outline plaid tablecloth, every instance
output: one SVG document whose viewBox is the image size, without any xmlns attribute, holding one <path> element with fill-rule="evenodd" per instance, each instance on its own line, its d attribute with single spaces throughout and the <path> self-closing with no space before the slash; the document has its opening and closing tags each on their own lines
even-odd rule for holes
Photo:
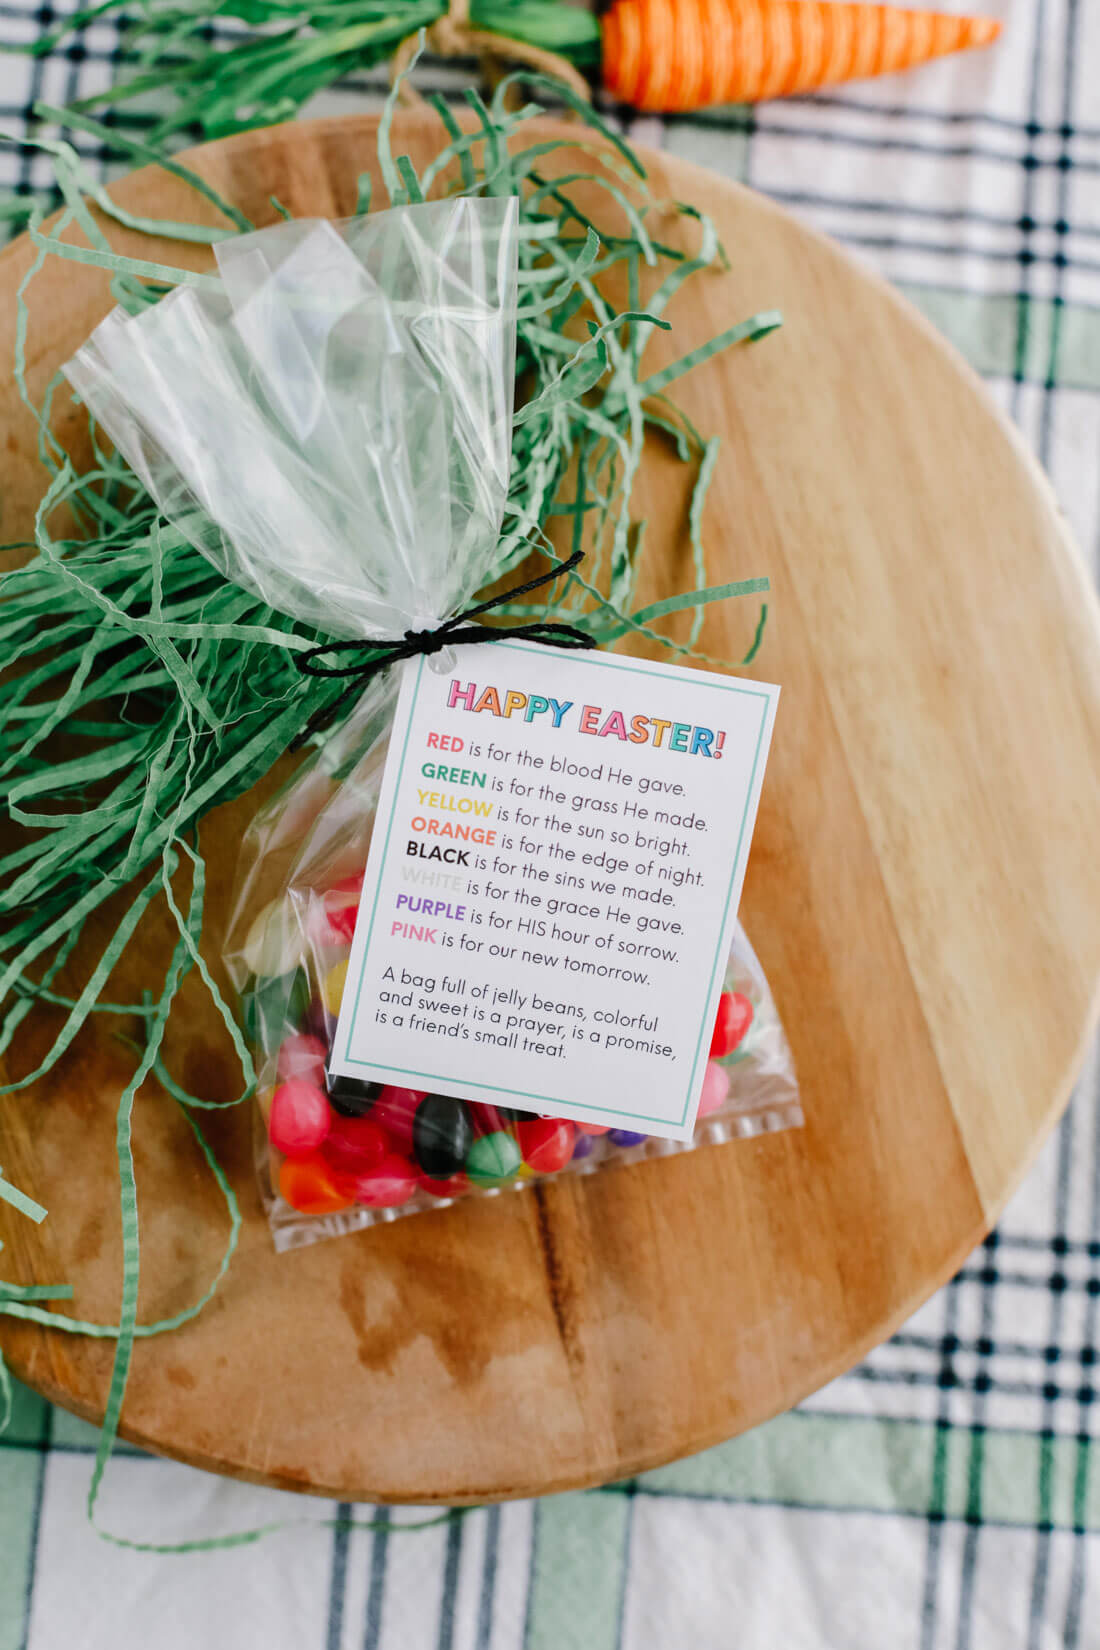
<svg viewBox="0 0 1100 1650">
<path fill-rule="evenodd" d="M 472 1512 L 452 1524 L 407 1533 L 416 1511 L 378 1512 L 375 1530 L 310 1529 L 305 1521 L 352 1511 L 234 1485 L 123 1449 L 110 1468 L 101 1512 L 110 1529 L 145 1540 L 180 1540 L 284 1518 L 298 1521 L 252 1548 L 167 1558 L 128 1553 L 101 1543 L 84 1520 L 93 1433 L 24 1392 L 0 1452 L 0 1650 L 161 1650 L 261 1646 L 266 1650 L 734 1650 L 1100 1650 L 1100 1145 L 1095 1057 L 1067 1116 L 994 1234 L 954 1280 L 864 1364 L 785 1417 L 711 1452 L 604 1490 Z M 898 285 L 969 358 L 1045 465 L 1084 552 L 1096 567 L 1100 507 L 1100 5 L 1082 0 L 986 0 L 1006 25 L 996 50 L 816 98 L 671 121 L 637 120 L 633 134 L 755 186 L 840 240 Z M 97 24 L 75 46 L 40 61 L 0 59 L 0 121 L 17 136 L 35 98 L 59 102 L 106 83 L 119 49 L 115 25 Z M 28 41 L 59 14 L 10 1 L 0 6 L 0 40 Z M 48 169 L 28 154 L 0 149 L 0 186 L 45 187 Z M 372 75 L 325 96 L 325 109 L 376 105 L 381 79 Z M 442 90 L 461 85 L 461 69 L 427 71 Z"/>
</svg>

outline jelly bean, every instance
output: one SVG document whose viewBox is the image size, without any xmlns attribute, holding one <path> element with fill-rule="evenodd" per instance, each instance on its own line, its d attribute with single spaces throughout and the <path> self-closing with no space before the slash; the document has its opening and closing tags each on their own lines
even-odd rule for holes
<svg viewBox="0 0 1100 1650">
<path fill-rule="evenodd" d="M 426 1091 L 422 1091 L 386 1085 L 381 1088 L 372 1110 L 372 1118 L 383 1125 L 392 1136 L 399 1150 L 407 1154 L 412 1151 L 414 1119 L 417 1109 L 426 1097 Z"/>
<path fill-rule="evenodd" d="M 296 1029 L 307 1009 L 310 998 L 309 982 L 304 969 L 299 969 L 276 977 L 258 977 L 253 979 L 242 994 L 242 1015 L 245 1031 L 250 1040 L 266 1049 L 275 1050 L 287 1034 Z"/>
<path fill-rule="evenodd" d="M 502 1107 L 486 1107 L 482 1108 L 487 1112 L 493 1112 L 500 1121 L 500 1126 L 509 1127 L 517 1123 L 535 1118 L 538 1114 L 534 1112 L 514 1108 Z"/>
<path fill-rule="evenodd" d="M 302 1018 L 302 1029 L 309 1034 L 316 1036 L 327 1043 L 331 1042 L 332 1033 L 335 1027 L 335 1016 L 329 1014 L 320 998 L 315 996 L 311 1000 Z"/>
<path fill-rule="evenodd" d="M 649 1138 L 646 1134 L 624 1129 L 611 1128 L 608 1132 L 609 1141 L 618 1147 L 627 1148 L 637 1147 Z"/>
<path fill-rule="evenodd" d="M 469 1113 L 474 1131 L 477 1135 L 482 1136 L 498 1132 L 511 1132 L 512 1128 L 510 1121 L 511 1114 L 507 1108 L 501 1108 L 485 1102 L 472 1102 L 469 1106 Z"/>
<path fill-rule="evenodd" d="M 327 1073 L 325 1083 L 330 1104 L 334 1110 L 344 1117 L 361 1117 L 370 1112 L 383 1088 L 381 1083 L 364 1081 Z"/>
<path fill-rule="evenodd" d="M 341 880 L 324 893 L 323 908 L 330 940 L 337 943 L 350 943 L 353 937 L 364 877 L 363 872 L 358 872 Z"/>
<path fill-rule="evenodd" d="M 271 902 L 255 917 L 241 948 L 241 954 L 253 976 L 277 977 L 292 971 L 301 962 L 302 954 L 301 936 L 292 914 L 282 902 Z"/>
<path fill-rule="evenodd" d="M 321 999 L 325 1010 L 334 1017 L 338 1015 L 345 986 L 349 960 L 345 958 L 336 964 L 327 974 L 322 984 Z"/>
<path fill-rule="evenodd" d="M 594 1149 L 595 1141 L 592 1134 L 578 1131 L 574 1140 L 572 1156 L 574 1160 L 581 1160 L 588 1157 Z"/>
<path fill-rule="evenodd" d="M 481 1186 L 501 1183 L 514 1177 L 521 1164 L 521 1156 L 518 1144 L 512 1136 L 500 1130 L 477 1138 L 472 1145 L 466 1161 L 466 1171 L 471 1181 Z"/>
<path fill-rule="evenodd" d="M 320 1215 L 341 1210 L 350 1206 L 352 1198 L 339 1184 L 322 1159 L 315 1156 L 296 1160 L 288 1159 L 282 1164 L 279 1176 L 279 1191 L 284 1200 L 300 1212 L 310 1215 Z"/>
<path fill-rule="evenodd" d="M 433 1179 L 444 1180 L 461 1170 L 473 1141 L 473 1131 L 468 1112 L 461 1100 L 442 1095 L 433 1094 L 426 1097 L 415 1111 L 412 1132 L 413 1154 L 424 1173 Z"/>
<path fill-rule="evenodd" d="M 391 1138 L 376 1122 L 365 1118 L 348 1118 L 337 1115 L 333 1119 L 322 1149 L 324 1158 L 342 1174 L 359 1174 L 373 1170 L 392 1150 Z"/>
<path fill-rule="evenodd" d="M 740 992 L 723 992 L 719 1000 L 717 1016 L 709 1052 L 711 1058 L 724 1058 L 734 1051 L 742 1041 L 752 1023 L 753 1009 L 751 1002 Z"/>
<path fill-rule="evenodd" d="M 405 1157 L 391 1153 L 385 1157 L 372 1169 L 340 1183 L 352 1190 L 356 1203 L 375 1208 L 394 1207 L 407 1201 L 417 1189 L 417 1177 L 414 1165 Z"/>
<path fill-rule="evenodd" d="M 595 1136 L 606 1134 L 609 1130 L 609 1126 L 603 1125 L 598 1125 L 588 1122 L 578 1122 L 576 1124 L 576 1128 L 585 1134 Z"/>
<path fill-rule="evenodd" d="M 318 1086 L 323 1086 L 328 1049 L 325 1042 L 315 1036 L 305 1033 L 294 1033 L 285 1039 L 280 1048 L 277 1059 L 277 1074 L 280 1081 L 300 1077 Z"/>
<path fill-rule="evenodd" d="M 268 1126 L 272 1146 L 288 1157 L 303 1157 L 315 1151 L 329 1133 L 332 1117 L 326 1097 L 320 1088 L 300 1078 L 293 1078 L 277 1087 L 273 1096 Z"/>
<path fill-rule="evenodd" d="M 469 1182 L 464 1172 L 441 1180 L 437 1180 L 421 1174 L 419 1183 L 422 1189 L 437 1198 L 454 1198 L 460 1196 L 469 1189 Z"/>
<path fill-rule="evenodd" d="M 706 1066 L 697 1116 L 702 1118 L 718 1109 L 727 1099 L 730 1087 L 729 1073 L 712 1059 Z"/>
<path fill-rule="evenodd" d="M 575 1132 L 572 1123 L 562 1119 L 536 1118 L 517 1125 L 518 1144 L 525 1162 L 534 1171 L 541 1174 L 555 1174 L 571 1159 Z"/>
</svg>

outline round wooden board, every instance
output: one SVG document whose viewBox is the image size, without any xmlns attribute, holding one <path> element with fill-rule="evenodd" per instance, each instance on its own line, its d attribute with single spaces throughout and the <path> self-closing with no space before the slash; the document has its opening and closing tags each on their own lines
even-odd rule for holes
<svg viewBox="0 0 1100 1650">
<path fill-rule="evenodd" d="M 713 360 L 682 381 L 679 397 L 698 425 L 724 439 L 706 516 L 714 578 L 768 574 L 772 616 L 757 672 L 784 687 L 742 911 L 787 1025 L 803 1087 L 806 1129 L 479 1201 L 276 1258 L 254 1192 L 246 1117 L 230 1112 L 211 1131 L 246 1209 L 241 1250 L 213 1305 L 182 1331 L 137 1346 L 122 1430 L 141 1445 L 223 1473 L 347 1499 L 473 1502 L 595 1484 L 700 1449 L 781 1411 L 861 1357 L 946 1279 L 987 1230 L 1065 1102 L 1094 1017 L 1100 961 L 1100 659 L 1095 602 L 1044 481 L 964 365 L 901 299 L 765 200 L 668 157 L 650 155 L 655 193 L 694 201 L 712 215 L 733 257 L 730 273 L 697 280 L 671 313 L 676 356 L 758 307 L 781 306 L 787 324 L 765 343 Z M 0 1164 L 52 1211 L 42 1228 L 2 1210 L 5 1273 L 17 1281 L 72 1281 L 78 1315 L 109 1320 L 118 1312 L 119 1240 L 112 1209 L 114 1106 L 132 1059 L 105 1024 L 84 1036 L 45 1083 L 0 1105 Z M 137 1105 L 136 1151 L 143 1224 L 142 1319 L 179 1311 L 207 1287 L 227 1234 L 224 1209 L 175 1110 L 151 1083 Z M 373 167 L 375 120 L 355 117 L 249 134 L 197 151 L 193 163 L 261 223 L 273 194 L 298 213 L 349 214 L 359 171 Z M 4 1321 L 1 1343 L 15 1373 L 54 1400 L 92 1419 L 102 1415 L 112 1347 Z M 103 271 L 52 262 L 31 286 L 31 382 L 40 387 L 111 304 Z M 643 470 L 640 501 L 661 554 L 649 597 L 681 589 L 688 575 L 683 468 L 655 447 Z M 0 537 L 26 536 L 42 485 L 31 423 L 8 382 L 1 391 Z M 168 1066 L 210 1099 L 236 1093 L 234 1062 L 194 980 L 172 1030 Z M 224 907 L 249 796 L 206 822 L 213 913 Z M 130 210 L 182 218 L 197 205 L 177 180 L 144 170 L 115 191 Z M 708 617 L 704 643 L 713 655 L 738 656 L 755 616 L 743 602 Z M 10 350 L 17 286 L 33 256 L 24 240 L 0 258 L 0 351 Z M 166 956 L 163 922 L 119 972 L 116 996 L 137 989 Z M 434 116 L 402 117 L 397 141 L 422 162 L 439 144 Z M 50 1030 L 44 1017 L 26 1022 L 14 1061 L 27 1071 Z M 116 244 L 173 262 L 181 251 L 110 228 Z M 61 410 L 62 435 L 77 442 L 80 418 Z M 669 216 L 663 236 L 693 233 Z"/>
</svg>

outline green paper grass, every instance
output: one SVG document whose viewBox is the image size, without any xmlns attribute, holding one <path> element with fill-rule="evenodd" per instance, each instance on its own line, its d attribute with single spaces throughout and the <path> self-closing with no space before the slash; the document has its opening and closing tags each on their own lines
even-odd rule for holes
<svg viewBox="0 0 1100 1650">
<path fill-rule="evenodd" d="M 118 1340 L 114 1370 L 89 1496 L 90 1516 L 117 1428 L 134 1341 L 177 1328 L 203 1309 L 229 1265 L 241 1224 L 233 1192 L 203 1137 L 196 1112 L 215 1103 L 188 1093 L 164 1070 L 163 1035 L 182 979 L 195 970 L 211 995 L 241 1061 L 243 1100 L 256 1082 L 246 1044 L 202 957 L 206 873 L 195 828 L 206 811 L 240 794 L 271 769 L 309 718 L 339 696 L 341 684 L 299 672 L 294 655 L 325 640 L 229 583 L 160 516 L 133 473 L 91 430 L 92 461 L 79 471 L 50 431 L 54 378 L 37 413 L 46 486 L 35 522 L 35 557 L 4 579 L 0 618 L 0 799 L 26 839 L 0 859 L 0 1047 L 9 1057 L 21 1023 L 37 1002 L 61 1011 L 61 1025 L 46 1057 L 8 1086 L 21 1089 L 49 1072 L 93 1012 L 112 1016 L 136 1063 L 119 1104 L 116 1127 L 123 1238 L 120 1322 L 96 1324 L 54 1312 L 14 1285 L 0 1283 L 0 1311 L 57 1329 Z M 722 259 L 714 228 L 690 206 L 674 207 L 693 221 L 698 250 L 689 257 L 657 240 L 651 226 L 670 206 L 652 199 L 638 158 L 590 111 L 578 106 L 588 126 L 567 139 L 522 141 L 536 104 L 508 113 L 506 81 L 490 105 L 468 92 L 475 129 L 464 131 L 446 105 L 437 104 L 448 140 L 422 175 L 391 149 L 392 102 L 377 133 L 380 171 L 395 206 L 445 189 L 519 196 L 521 232 L 517 377 L 527 396 L 514 425 L 511 488 L 496 568 L 502 576 L 538 547 L 550 554 L 547 525 L 563 517 L 570 548 L 587 547 L 583 575 L 558 580 L 550 601 L 509 611 L 568 621 L 606 645 L 631 634 L 659 643 L 676 657 L 711 662 L 695 648 L 706 604 L 767 589 L 761 579 L 707 587 L 702 512 L 717 453 L 666 394 L 678 376 L 736 343 L 760 337 L 780 323 L 774 311 L 756 316 L 658 371 L 646 372 L 644 352 L 672 297 Z M 201 1299 L 168 1321 L 138 1326 L 139 1231 L 130 1124 L 135 1095 L 150 1075 L 182 1109 L 226 1201 L 229 1231 L 222 1266 Z M 211 278 L 117 254 L 86 205 L 85 192 L 119 222 L 184 242 L 240 233 L 248 220 L 196 178 L 193 186 L 225 216 L 224 231 L 135 220 L 95 186 L 70 146 L 51 142 L 64 212 L 52 230 L 31 224 L 38 253 L 19 296 L 15 371 L 26 400 L 27 289 L 48 256 L 94 262 L 111 271 L 113 293 L 131 312 L 155 300 L 173 283 Z M 695 585 L 682 595 L 639 607 L 634 596 L 646 540 L 630 503 L 647 436 L 654 434 L 696 470 L 688 523 Z M 165 971 L 137 1004 L 112 999 L 111 976 L 146 911 L 163 900 L 178 934 Z M 56 987 L 93 914 L 122 889 L 127 903 L 113 933 L 72 997 Z M 619 213 L 623 232 L 602 239 L 575 199 L 576 185 L 599 186 Z M 589 169 L 557 180 L 545 171 L 548 156 L 566 147 L 587 154 Z M 657 626 L 678 611 L 693 615 L 688 640 L 670 641 Z M 625 275 L 626 306 L 616 310 L 600 278 L 613 269 Z M 0 1178 L 0 1196 L 35 1213 L 27 1196 Z M 54 536 L 62 506 L 76 531 Z M 59 238 L 71 225 L 84 232 L 83 246 Z M 8 1387 L 0 1359 L 0 1421 Z M 641 301 L 644 271 L 654 289 Z"/>
<path fill-rule="evenodd" d="M 318 0 L 312 4 L 287 0 L 233 0 L 224 5 L 201 0 L 108 0 L 73 14 L 24 50 L 41 56 L 90 23 L 121 14 L 127 22 L 122 50 L 129 68 L 112 87 L 71 105 L 74 113 L 110 108 L 113 117 L 146 97 L 168 110 L 152 124 L 152 142 L 162 144 L 187 132 L 210 138 L 293 118 L 310 98 L 346 75 L 389 60 L 402 41 L 439 21 L 448 9 L 442 0 Z M 556 0 L 471 0 L 470 25 L 554 53 L 586 71 L 598 71 L 601 55 L 600 24 L 591 11 Z M 210 24 L 221 30 L 219 40 L 210 39 Z"/>
</svg>

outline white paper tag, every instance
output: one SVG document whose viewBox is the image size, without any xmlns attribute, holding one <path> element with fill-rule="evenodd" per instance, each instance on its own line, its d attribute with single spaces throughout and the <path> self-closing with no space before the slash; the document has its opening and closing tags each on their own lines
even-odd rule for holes
<svg viewBox="0 0 1100 1650">
<path fill-rule="evenodd" d="M 456 648 L 454 671 L 437 674 L 423 656 L 405 664 L 334 1045 L 331 1068 L 344 1075 L 678 1139 L 691 1137 L 748 854 L 779 691 L 771 685 L 595 652 L 569 652 L 511 640 Z"/>
</svg>

